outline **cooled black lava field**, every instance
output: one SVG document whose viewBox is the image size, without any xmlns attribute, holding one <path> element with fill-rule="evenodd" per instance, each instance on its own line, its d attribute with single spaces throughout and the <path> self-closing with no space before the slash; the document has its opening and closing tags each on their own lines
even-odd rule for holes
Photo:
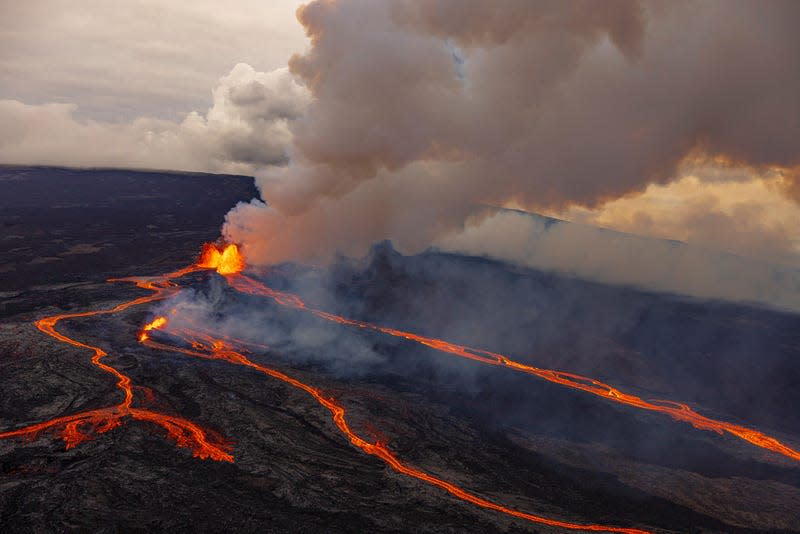
<svg viewBox="0 0 800 534">
<path fill-rule="evenodd" d="M 567 531 L 481 507 L 396 470 L 350 443 L 320 404 L 303 391 L 250 368 L 141 345 L 137 337 L 144 324 L 172 306 L 217 331 L 253 342 L 248 358 L 323 391 L 345 407 L 352 430 L 384 444 L 406 464 L 506 508 L 570 523 L 665 532 L 800 532 L 800 462 L 727 433 L 722 434 L 505 367 L 459 357 L 427 345 L 365 328 L 353 328 L 259 297 L 237 292 L 213 271 L 201 271 L 176 280 L 182 289 L 165 300 L 131 307 L 113 314 L 63 320 L 57 332 L 108 352 L 104 362 L 132 379 L 133 406 L 191 420 L 229 447 L 233 462 L 196 458 L 157 425 L 131 419 L 112 429 L 81 429 L 89 438 L 68 448 L 60 428 L 0 440 L 0 532 L 563 532 Z M 404 257 L 388 243 L 377 243 L 366 258 L 339 258 L 330 267 L 286 264 L 251 272 L 252 278 L 332 314 L 505 355 L 525 365 L 590 377 L 639 398 L 677 401 L 708 418 L 757 430 L 797 451 L 800 445 L 800 316 L 765 309 L 644 292 L 432 250 Z M 159 275 L 193 264 L 204 242 L 217 240 L 224 216 L 235 203 L 258 195 L 249 177 L 0 166 L 0 433 L 122 402 L 116 380 L 91 363 L 92 352 L 48 337 L 33 324 L 44 316 L 108 308 L 150 293 L 129 283 L 107 283 L 107 278 Z"/>
</svg>

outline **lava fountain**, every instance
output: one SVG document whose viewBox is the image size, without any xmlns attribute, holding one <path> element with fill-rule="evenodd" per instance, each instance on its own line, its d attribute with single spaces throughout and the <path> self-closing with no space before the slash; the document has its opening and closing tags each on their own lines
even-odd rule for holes
<svg viewBox="0 0 800 534">
<path fill-rule="evenodd" d="M 246 265 L 237 245 L 232 243 L 226 245 L 220 249 L 214 243 L 205 243 L 202 249 L 200 257 L 196 265 L 199 268 L 216 270 L 217 274 L 228 275 L 238 273 L 244 270 Z"/>
</svg>

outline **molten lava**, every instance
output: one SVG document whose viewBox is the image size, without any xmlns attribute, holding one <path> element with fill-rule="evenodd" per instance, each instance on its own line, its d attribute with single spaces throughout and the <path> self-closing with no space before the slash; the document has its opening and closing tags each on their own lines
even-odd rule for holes
<svg viewBox="0 0 800 534">
<path fill-rule="evenodd" d="M 144 326 L 139 336 L 139 341 L 143 342 L 150 338 L 148 332 L 152 330 L 162 328 L 167 322 L 167 317 L 160 316 L 155 319 L 149 323 Z"/>
<path fill-rule="evenodd" d="M 62 320 L 114 314 L 134 306 L 167 298 L 177 293 L 178 287 L 171 281 L 198 270 L 194 265 L 174 272 L 154 277 L 135 277 L 108 280 L 111 282 L 125 281 L 134 283 L 140 288 L 150 290 L 155 293 L 119 304 L 109 309 L 54 315 L 36 321 L 35 326 L 45 334 L 70 345 L 93 352 L 91 362 L 100 369 L 116 378 L 116 386 L 123 394 L 123 400 L 118 404 L 59 417 L 13 430 L 0 433 L 0 439 L 19 437 L 32 438 L 46 430 L 56 430 L 68 449 L 93 438 L 93 434 L 102 434 L 122 425 L 123 421 L 129 417 L 135 420 L 146 421 L 161 427 L 166 431 L 168 437 L 181 447 L 190 449 L 194 457 L 219 461 L 233 462 L 233 457 L 230 453 L 231 446 L 192 422 L 182 418 L 133 406 L 134 390 L 130 377 L 102 361 L 108 354 L 102 348 L 73 339 L 57 331 L 56 326 Z"/>
<path fill-rule="evenodd" d="M 230 342 L 205 332 L 188 329 L 168 328 L 167 333 L 180 339 L 192 349 L 169 345 L 148 339 L 142 340 L 143 344 L 154 349 L 171 351 L 205 359 L 223 360 L 232 364 L 248 367 L 304 391 L 329 412 L 336 427 L 352 444 L 367 454 L 378 458 L 387 464 L 394 471 L 437 487 L 466 502 L 534 523 L 542 524 L 572 530 L 629 534 L 648 534 L 645 530 L 592 524 L 578 524 L 519 511 L 488 500 L 471 493 L 454 484 L 416 468 L 404 462 L 381 441 L 372 441 L 357 434 L 348 423 L 345 408 L 333 397 L 324 393 L 319 389 L 309 385 L 282 372 L 251 361 L 243 352 L 242 348 Z M 160 329 L 168 324 L 164 321 L 152 329 Z"/>
<path fill-rule="evenodd" d="M 244 270 L 245 266 L 245 262 L 236 244 L 228 244 L 221 249 L 216 245 L 212 243 L 206 243 L 203 247 L 200 258 L 196 265 L 201 268 L 208 269 L 214 269 L 218 273 L 222 275 L 228 275 L 238 273 Z"/>
<path fill-rule="evenodd" d="M 375 331 L 412 341 L 442 352 L 492 365 L 505 367 L 541 378 L 569 388 L 583 391 L 626 406 L 668 415 L 675 420 L 686 422 L 698 429 L 712 431 L 721 434 L 727 433 L 761 448 L 777 453 L 796 461 L 800 461 L 800 452 L 792 448 L 773 437 L 756 430 L 741 425 L 715 420 L 699 414 L 685 404 L 672 401 L 655 399 L 648 401 L 634 395 L 625 393 L 614 387 L 592 378 L 562 371 L 538 368 L 515 361 L 501 354 L 456 344 L 358 320 L 347 318 L 310 307 L 297 295 L 275 290 L 250 277 L 240 274 L 225 276 L 232 288 L 243 293 L 267 297 L 284 306 L 307 311 L 323 319 L 348 326 Z"/>
<path fill-rule="evenodd" d="M 180 290 L 174 279 L 204 269 L 214 270 L 225 277 L 232 288 L 243 293 L 267 297 L 284 306 L 309 312 L 320 318 L 346 326 L 370 330 L 405 339 L 446 353 L 492 365 L 505 367 L 634 408 L 663 413 L 700 429 L 730 434 L 764 449 L 775 452 L 800 462 L 800 453 L 770 436 L 743 426 L 710 419 L 693 411 L 688 405 L 664 400 L 648 400 L 626 393 L 595 379 L 561 371 L 542 369 L 517 362 L 501 354 L 456 344 L 358 320 L 350 319 L 310 307 L 297 295 L 275 290 L 250 277 L 241 274 L 245 267 L 244 259 L 235 243 L 222 247 L 206 243 L 196 264 L 174 272 L 154 277 L 133 277 L 111 281 L 128 281 L 154 293 L 128 301 L 108 309 L 56 315 L 42 318 L 35 323 L 38 329 L 57 340 L 92 352 L 92 364 L 116 378 L 116 386 L 124 395 L 119 404 L 60 417 L 14 430 L 0 433 L 0 439 L 35 436 L 44 430 L 58 430 L 68 449 L 119 426 L 129 417 L 161 426 L 178 446 L 190 449 L 194 457 L 232 462 L 231 446 L 194 423 L 182 418 L 134 406 L 134 390 L 144 391 L 146 397 L 153 394 L 151 390 L 132 385 L 131 378 L 101 360 L 108 355 L 103 349 L 71 338 L 57 331 L 56 326 L 62 320 L 118 313 L 130 307 L 171 297 Z M 163 315 L 144 325 L 138 337 L 141 343 L 154 349 L 171 351 L 205 359 L 221 360 L 253 369 L 305 392 L 329 412 L 333 423 L 352 445 L 369 455 L 379 458 L 395 471 L 439 488 L 466 502 L 535 523 L 575 530 L 643 534 L 643 530 L 592 524 L 583 525 L 522 512 L 484 499 L 449 482 L 405 463 L 382 441 L 372 441 L 356 433 L 348 422 L 345 408 L 334 398 L 311 386 L 279 371 L 251 361 L 245 354 L 247 345 L 264 350 L 268 347 L 204 331 L 189 321 L 190 328 L 177 328 Z M 188 347 L 170 345 L 150 339 L 156 330 L 181 339 Z"/>
</svg>

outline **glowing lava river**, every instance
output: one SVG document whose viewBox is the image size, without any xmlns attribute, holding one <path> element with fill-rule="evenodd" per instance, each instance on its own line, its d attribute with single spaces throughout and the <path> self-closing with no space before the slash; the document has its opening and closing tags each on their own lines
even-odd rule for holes
<svg viewBox="0 0 800 534">
<path fill-rule="evenodd" d="M 202 270 L 213 270 L 222 275 L 233 289 L 243 293 L 270 298 L 280 305 L 308 312 L 323 319 L 347 326 L 369 330 L 408 340 L 442 352 L 490 365 L 506 367 L 573 389 L 580 390 L 629 407 L 666 414 L 676 420 L 686 422 L 699 429 L 731 434 L 758 447 L 800 462 L 800 453 L 774 438 L 756 430 L 702 416 L 685 404 L 661 400 L 648 400 L 626 393 L 597 380 L 566 372 L 542 369 L 516 362 L 500 354 L 459 345 L 333 314 L 307 306 L 297 295 L 274 290 L 255 279 L 243 274 L 245 264 L 235 245 L 220 248 L 206 244 L 200 259 L 195 265 L 162 276 L 116 279 L 109 282 L 131 282 L 153 293 L 107 309 L 57 315 L 40 319 L 35 324 L 40 331 L 60 341 L 91 352 L 93 365 L 114 377 L 123 398 L 118 404 L 65 416 L 0 433 L 0 439 L 35 437 L 45 431 L 56 431 L 69 449 L 91 438 L 94 433 L 105 433 L 132 419 L 160 426 L 177 445 L 189 449 L 196 458 L 234 462 L 231 444 L 195 423 L 179 417 L 134 406 L 134 387 L 129 377 L 103 361 L 107 354 L 102 348 L 70 338 L 55 329 L 60 321 L 79 318 L 114 314 L 135 306 L 169 298 L 180 290 L 175 280 L 185 275 Z M 379 459 L 396 472 L 436 487 L 465 502 L 534 523 L 574 530 L 636 534 L 646 532 L 638 529 L 594 524 L 579 524 L 524 512 L 485 499 L 450 482 L 405 463 L 382 441 L 372 441 L 356 433 L 348 422 L 346 409 L 336 399 L 318 389 L 280 371 L 256 363 L 246 356 L 248 343 L 197 328 L 178 328 L 166 317 L 157 317 L 139 332 L 139 343 L 156 350 L 170 351 L 208 360 L 220 360 L 234 365 L 246 367 L 280 381 L 306 393 L 329 413 L 334 425 L 350 444 L 368 455 Z M 176 339 L 177 344 L 166 344 L 164 338 Z M 152 337 L 156 331 L 161 333 L 156 341 Z"/>
<path fill-rule="evenodd" d="M 309 312 L 321 318 L 344 325 L 374 331 L 415 342 L 441 352 L 495 366 L 506 367 L 516 371 L 526 373 L 569 388 L 583 391 L 623 405 L 649 411 L 663 413 L 678 421 L 686 422 L 698 429 L 713 431 L 719 434 L 727 433 L 763 449 L 777 453 L 800 463 L 800 452 L 788 446 L 777 439 L 754 429 L 709 418 L 696 412 L 686 404 L 667 400 L 654 399 L 649 401 L 628 393 L 595 379 L 568 372 L 538 368 L 515 361 L 501 354 L 451 343 L 440 339 L 426 337 L 412 333 L 359 320 L 351 319 L 310 307 L 297 295 L 275 290 L 248 276 L 238 273 L 225 275 L 229 284 L 239 292 L 271 298 L 280 305 Z"/>
<path fill-rule="evenodd" d="M 151 290 L 153 294 L 122 303 L 109 309 L 56 315 L 42 318 L 34 323 L 39 330 L 60 341 L 93 352 L 91 362 L 103 371 L 112 375 L 117 379 L 117 387 L 123 394 L 123 400 L 119 404 L 56 418 L 14 430 L 0 433 L 0 440 L 15 437 L 33 438 L 45 430 L 59 430 L 68 450 L 93 437 L 88 432 L 92 430 L 98 433 L 105 433 L 121 425 L 126 418 L 150 422 L 162 427 L 179 446 L 190 449 L 196 458 L 233 462 L 230 445 L 215 437 L 195 423 L 182 418 L 145 409 L 133 407 L 134 391 L 130 378 L 102 361 L 107 354 L 102 348 L 78 341 L 58 332 L 55 327 L 61 320 L 115 314 L 133 306 L 164 299 L 175 294 L 179 290 L 172 280 L 198 270 L 194 265 L 165 275 L 154 277 L 136 277 L 109 280 L 109 282 L 132 282 L 141 288 Z"/>
</svg>

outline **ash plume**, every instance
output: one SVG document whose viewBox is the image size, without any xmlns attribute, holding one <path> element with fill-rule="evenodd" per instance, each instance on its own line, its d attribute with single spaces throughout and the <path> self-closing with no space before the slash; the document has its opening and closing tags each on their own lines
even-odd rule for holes
<svg viewBox="0 0 800 534">
<path fill-rule="evenodd" d="M 326 261 L 336 252 L 360 256 L 377 240 L 390 239 L 404 252 L 420 251 L 441 237 L 461 230 L 480 205 L 523 206 L 527 209 L 557 211 L 576 206 L 591 207 L 644 190 L 650 184 L 670 183 L 685 161 L 716 161 L 780 170 L 785 193 L 796 197 L 800 144 L 800 35 L 796 30 L 800 4 L 789 1 L 762 4 L 754 2 L 517 1 L 481 2 L 448 0 L 372 2 L 345 0 L 312 2 L 297 11 L 311 42 L 310 50 L 291 59 L 290 70 L 310 91 L 313 99 L 301 117 L 291 123 L 290 165 L 258 173 L 257 182 L 264 200 L 238 205 L 228 216 L 224 231 L 228 239 L 243 243 L 249 262 L 265 264 L 286 260 Z"/>
</svg>

